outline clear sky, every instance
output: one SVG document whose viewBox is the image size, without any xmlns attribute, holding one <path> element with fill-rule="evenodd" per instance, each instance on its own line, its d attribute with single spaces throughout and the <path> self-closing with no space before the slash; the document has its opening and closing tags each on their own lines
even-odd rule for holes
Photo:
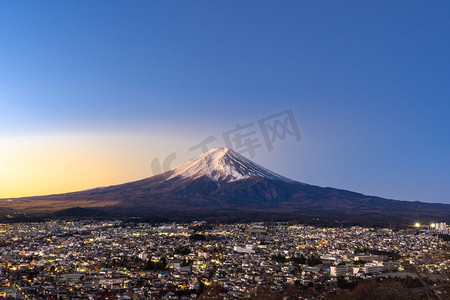
<svg viewBox="0 0 450 300">
<path fill-rule="evenodd" d="M 450 1 L 113 1 L 1 1 L 0 7 L 0 198 L 65 192 L 114 184 L 151 176 L 155 171 L 150 164 L 157 156 L 161 161 L 174 151 L 177 155 L 172 167 L 202 153 L 187 150 L 211 135 L 217 138 L 211 145 L 224 146 L 223 134 L 240 125 L 251 124 L 258 135 L 257 121 L 282 111 L 291 110 L 301 133 L 300 142 L 289 136 L 276 142 L 271 152 L 264 145 L 256 150 L 253 160 L 285 176 L 312 184 L 341 188 L 395 199 L 450 203 L 450 17 Z"/>
</svg>

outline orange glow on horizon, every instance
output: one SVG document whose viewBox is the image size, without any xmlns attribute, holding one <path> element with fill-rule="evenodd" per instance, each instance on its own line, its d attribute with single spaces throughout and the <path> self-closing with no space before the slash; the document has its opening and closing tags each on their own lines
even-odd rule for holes
<svg viewBox="0 0 450 300">
<path fill-rule="evenodd" d="M 0 198 L 10 198 L 45 195 L 70 192 L 122 183 L 141 179 L 152 175 L 150 167 L 151 159 L 156 156 L 148 150 L 153 148 L 149 143 L 152 139 L 139 137 L 122 137 L 104 140 L 91 137 L 79 136 L 77 137 L 4 138 L 2 138 L 0 145 Z"/>
</svg>

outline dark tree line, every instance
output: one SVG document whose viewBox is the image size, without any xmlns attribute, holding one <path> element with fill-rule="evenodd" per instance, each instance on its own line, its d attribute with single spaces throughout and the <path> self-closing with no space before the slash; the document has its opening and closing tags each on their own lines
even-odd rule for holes
<svg viewBox="0 0 450 300">
<path fill-rule="evenodd" d="M 271 258 L 273 260 L 281 263 L 285 263 L 291 261 L 297 264 L 305 264 L 309 266 L 315 266 L 323 263 L 319 256 L 315 255 L 312 255 L 308 257 L 306 257 L 303 255 L 288 258 L 285 256 L 281 254 L 276 254 L 278 255 L 272 255 Z"/>
</svg>

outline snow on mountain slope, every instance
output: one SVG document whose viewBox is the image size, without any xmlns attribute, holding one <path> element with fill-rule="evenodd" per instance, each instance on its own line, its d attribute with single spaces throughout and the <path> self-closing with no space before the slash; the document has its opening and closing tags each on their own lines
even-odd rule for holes
<svg viewBox="0 0 450 300">
<path fill-rule="evenodd" d="M 279 180 L 286 182 L 293 182 L 293 181 L 262 167 L 229 148 L 214 148 L 200 156 L 176 168 L 169 171 L 170 175 L 168 179 L 177 178 L 175 177 L 192 178 L 208 177 L 216 182 L 223 181 L 230 182 L 253 177 L 261 177 L 266 179 Z"/>
</svg>

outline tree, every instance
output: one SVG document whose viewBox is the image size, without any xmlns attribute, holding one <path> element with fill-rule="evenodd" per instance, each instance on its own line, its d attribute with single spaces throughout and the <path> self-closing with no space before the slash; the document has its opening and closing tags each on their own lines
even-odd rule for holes
<svg viewBox="0 0 450 300">
<path fill-rule="evenodd" d="M 166 270 L 167 266 L 167 265 L 165 257 L 163 257 L 158 261 L 156 261 L 148 260 L 145 266 L 145 270 L 158 271 Z"/>
<path fill-rule="evenodd" d="M 280 254 L 276 254 L 278 255 L 272 255 L 271 258 L 273 260 L 281 263 L 285 263 L 287 261 L 286 257 Z"/>
<path fill-rule="evenodd" d="M 301 254 L 301 255 L 296 257 L 292 257 L 291 260 L 292 261 L 297 264 L 306 264 L 307 259 L 306 258 L 306 257 Z"/>
<path fill-rule="evenodd" d="M 315 255 L 312 255 L 314 256 L 310 256 L 307 260 L 307 262 L 306 260 L 307 265 L 311 266 L 315 266 L 323 263 L 322 262 L 322 261 L 319 256 Z"/>
<path fill-rule="evenodd" d="M 198 233 L 191 235 L 190 238 L 191 240 L 198 241 L 204 241 L 206 240 L 206 236 L 201 234 L 196 234 Z"/>
</svg>

